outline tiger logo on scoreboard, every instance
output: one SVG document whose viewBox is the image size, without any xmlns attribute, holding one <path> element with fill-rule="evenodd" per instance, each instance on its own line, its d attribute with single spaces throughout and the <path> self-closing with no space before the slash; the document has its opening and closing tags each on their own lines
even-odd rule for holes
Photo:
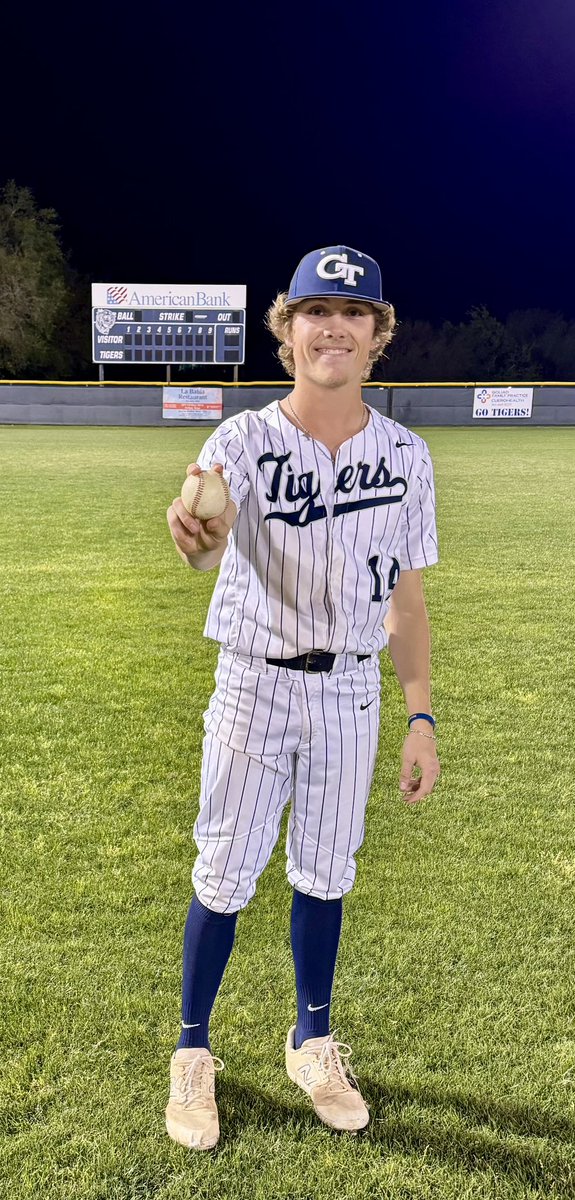
<svg viewBox="0 0 575 1200">
<path fill-rule="evenodd" d="M 115 323 L 116 318 L 114 313 L 107 309 L 97 309 L 95 317 L 95 322 L 96 328 L 100 334 L 107 334 Z"/>
</svg>

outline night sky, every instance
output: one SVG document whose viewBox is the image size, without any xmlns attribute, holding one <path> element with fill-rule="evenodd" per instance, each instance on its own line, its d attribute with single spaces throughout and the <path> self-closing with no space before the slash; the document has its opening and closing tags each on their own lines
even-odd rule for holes
<svg viewBox="0 0 575 1200">
<path fill-rule="evenodd" d="M 75 267 L 94 281 L 248 284 L 247 357 L 239 378 L 281 378 L 270 337 L 262 328 L 264 312 L 278 290 L 286 288 L 299 259 L 311 248 L 344 242 L 379 259 L 385 291 L 401 318 L 461 321 L 471 305 L 484 304 L 501 319 L 514 308 L 544 307 L 575 318 L 575 8 L 571 0 L 441 0 L 432 4 L 333 3 L 239 4 L 211 0 L 209 17 L 195 4 L 77 6 L 64 17 L 62 7 L 13 8 L 3 63 L 4 111 L 0 179 L 31 188 L 39 205 L 57 209 L 63 242 Z"/>
</svg>

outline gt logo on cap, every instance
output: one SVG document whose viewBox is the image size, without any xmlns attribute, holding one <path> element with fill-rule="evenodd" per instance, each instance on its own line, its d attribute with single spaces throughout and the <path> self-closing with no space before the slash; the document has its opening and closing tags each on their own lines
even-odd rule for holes
<svg viewBox="0 0 575 1200">
<path fill-rule="evenodd" d="M 356 264 L 352 264 L 348 262 L 348 255 L 344 253 L 340 255 L 330 255 L 323 257 L 317 266 L 316 271 L 317 275 L 322 278 L 328 280 L 335 278 L 341 278 L 347 286 L 357 287 L 356 274 L 363 276 L 365 273 L 363 266 Z M 328 264 L 336 264 L 332 269 L 328 269 Z"/>
<path fill-rule="evenodd" d="M 285 302 L 286 306 L 297 305 L 301 300 L 327 296 L 352 296 L 380 308 L 390 308 L 389 302 L 382 299 L 380 268 L 372 257 L 345 245 L 330 245 L 310 252 L 302 258 L 292 278 Z"/>
</svg>

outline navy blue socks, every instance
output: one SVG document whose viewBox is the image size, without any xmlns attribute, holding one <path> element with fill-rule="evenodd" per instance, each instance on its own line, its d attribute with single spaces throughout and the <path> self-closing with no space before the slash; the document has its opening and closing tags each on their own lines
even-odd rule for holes
<svg viewBox="0 0 575 1200">
<path fill-rule="evenodd" d="M 303 894 L 294 889 L 291 916 L 291 941 L 295 970 L 298 1012 L 294 1043 L 297 1050 L 306 1039 L 329 1035 L 330 1030 L 329 1021 L 331 994 L 342 922 L 343 899 L 327 901 Z"/>
<path fill-rule="evenodd" d="M 325 901 L 294 890 L 291 914 L 291 941 L 295 971 L 298 1012 L 295 1040 L 296 1049 L 307 1039 L 328 1035 L 330 1031 L 330 1003 L 342 922 L 343 900 Z M 209 1039 L 209 1019 L 233 946 L 238 913 L 222 914 L 206 909 L 194 894 L 189 909 L 184 934 L 182 1002 L 182 1028 L 177 1048 L 205 1047 L 211 1051 Z"/>
<path fill-rule="evenodd" d="M 177 1048 L 205 1047 L 211 1051 L 209 1040 L 209 1019 L 222 978 L 233 947 L 238 913 L 224 914 L 214 912 L 204 907 L 194 894 L 191 902 L 184 931 L 182 1004 L 182 1029 Z"/>
</svg>

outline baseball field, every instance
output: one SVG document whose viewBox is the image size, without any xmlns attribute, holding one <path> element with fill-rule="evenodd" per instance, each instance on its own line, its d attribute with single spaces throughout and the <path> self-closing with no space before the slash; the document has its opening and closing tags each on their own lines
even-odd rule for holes
<svg viewBox="0 0 575 1200">
<path fill-rule="evenodd" d="M 164 515 L 208 431 L 179 429 L 4 427 L 0 429 L 1 746 L 0 1197 L 7 1200 L 416 1200 L 550 1200 L 575 1196 L 575 428 L 417 428 L 429 445 L 435 469 L 440 562 L 423 574 L 432 638 L 432 693 L 442 773 L 432 796 L 417 810 L 405 808 L 397 788 L 407 712 L 390 660 L 384 653 L 381 743 L 355 890 L 347 897 L 332 1009 L 336 1037 L 354 1047 L 351 1063 L 372 1113 L 368 1130 L 357 1136 L 331 1134 L 284 1072 L 283 1045 L 296 1008 L 282 836 L 253 901 L 239 917 L 236 944 L 212 1018 L 212 1047 L 226 1065 L 217 1080 L 222 1137 L 215 1152 L 194 1154 L 170 1142 L 163 1127 L 170 1055 L 178 1035 L 182 930 L 190 898 L 203 714 L 211 690 L 218 647 L 201 636 L 214 574 L 193 573 L 178 560 Z"/>
</svg>

